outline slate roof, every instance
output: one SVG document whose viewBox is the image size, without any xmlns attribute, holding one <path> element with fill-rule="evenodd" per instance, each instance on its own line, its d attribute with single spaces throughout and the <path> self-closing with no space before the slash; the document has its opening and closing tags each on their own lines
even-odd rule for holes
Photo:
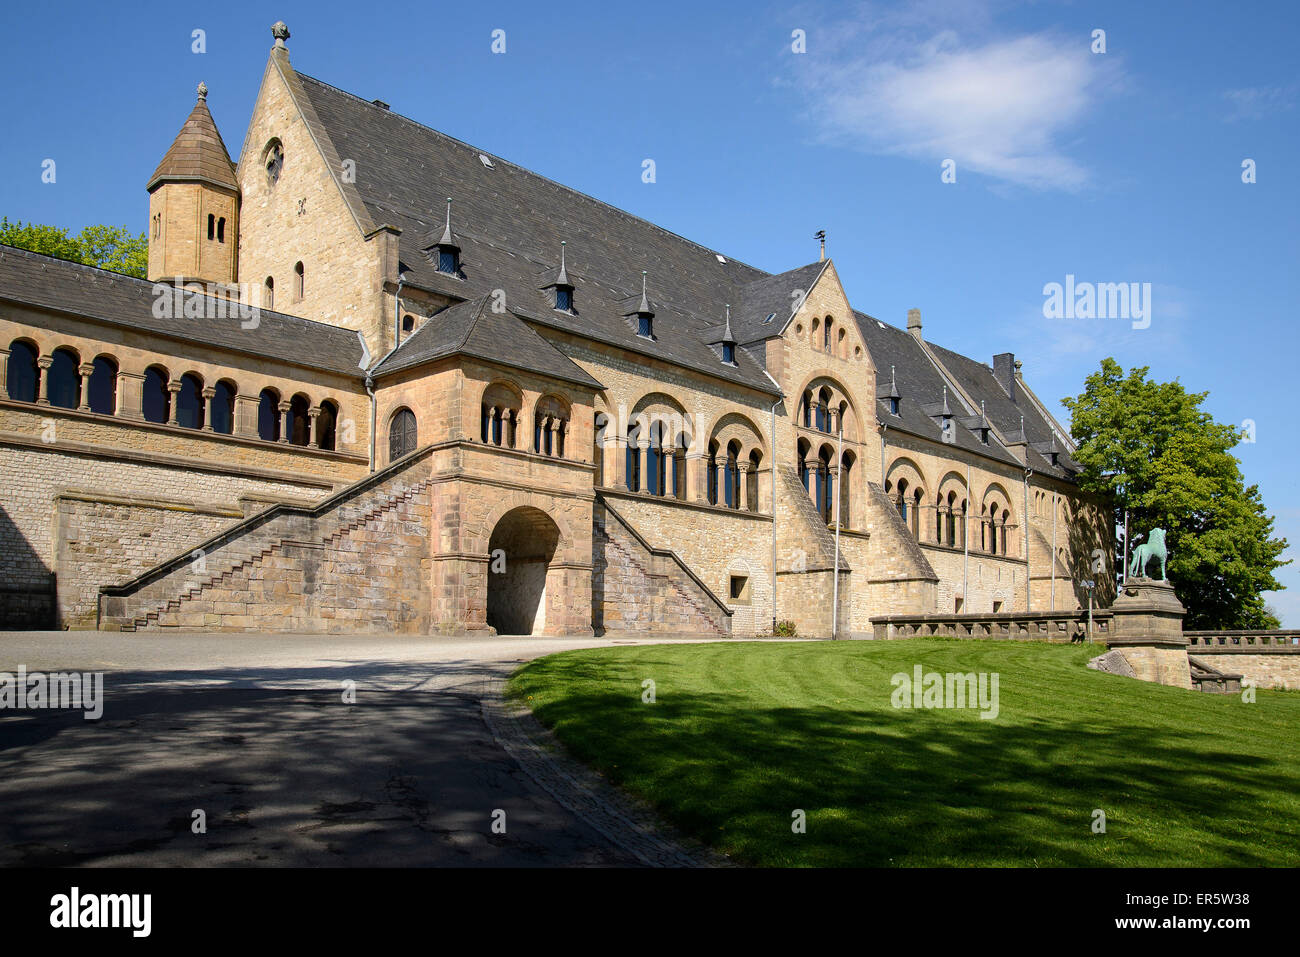
<svg viewBox="0 0 1300 957">
<path fill-rule="evenodd" d="M 160 318 L 154 314 L 154 284 L 140 279 L 0 244 L 0 299 L 85 317 L 111 324 L 155 333 L 315 369 L 360 377 L 363 349 L 355 331 L 262 309 L 255 328 L 244 328 L 238 314 L 221 318 Z M 205 317 L 220 303 L 224 309 L 226 303 L 201 295 Z"/>
<path fill-rule="evenodd" d="M 725 303 L 733 303 L 733 323 L 744 286 L 769 275 L 683 238 L 492 155 L 487 168 L 478 149 L 303 74 L 295 74 L 334 150 L 356 161 L 355 190 L 371 222 L 400 228 L 400 259 L 409 283 L 460 299 L 474 299 L 503 288 L 510 311 L 530 321 L 609 343 L 629 352 L 662 359 L 771 394 L 779 392 L 759 362 L 740 350 L 737 366 L 727 366 L 701 337 L 722 319 Z M 453 199 L 451 226 L 461 246 L 462 277 L 441 274 L 422 252 L 430 233 L 442 234 L 447 196 Z M 642 269 L 648 271 L 648 292 L 655 309 L 653 341 L 637 335 L 636 322 L 626 316 L 628 301 L 639 302 Z M 561 241 L 566 241 L 567 278 L 574 287 L 574 314 L 554 310 L 553 293 L 542 288 L 558 271 Z"/>
<path fill-rule="evenodd" d="M 598 391 L 602 385 L 518 318 L 507 312 L 495 313 L 491 307 L 491 297 L 484 296 L 477 299 L 463 301 L 445 309 L 426 321 L 374 369 L 373 375 L 382 376 L 450 355 L 459 354 L 480 358 L 583 385 Z"/>
<path fill-rule="evenodd" d="M 955 424 L 953 445 L 1010 464 L 1020 465 L 1019 459 L 991 433 L 986 446 L 968 426 L 980 419 L 982 400 L 988 421 L 1012 443 L 1019 435 L 1021 414 L 1030 443 L 1025 464 L 1037 472 L 1068 480 L 1078 467 L 1070 459 L 1062 442 L 1057 467 L 1033 448 L 1035 442 L 1048 442 L 1055 431 L 1027 396 L 1014 403 L 996 379 L 990 367 L 930 342 L 925 343 L 942 365 L 943 372 L 910 333 L 855 310 L 855 318 L 877 368 L 877 417 L 890 428 L 941 443 L 943 439 L 941 423 L 935 417 L 943 403 L 948 374 L 974 400 L 974 408 L 967 404 L 956 389 L 948 386 L 946 397 Z M 898 416 L 891 413 L 888 401 L 891 365 L 900 396 Z"/>
<path fill-rule="evenodd" d="M 237 192 L 239 188 L 235 170 L 219 132 L 206 104 L 205 96 L 201 96 L 149 181 L 147 188 L 151 190 L 162 180 L 191 180 L 207 182 Z"/>
</svg>

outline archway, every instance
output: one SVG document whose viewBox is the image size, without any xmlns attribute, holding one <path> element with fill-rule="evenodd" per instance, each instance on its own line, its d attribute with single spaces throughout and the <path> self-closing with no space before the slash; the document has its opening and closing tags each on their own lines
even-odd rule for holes
<svg viewBox="0 0 1300 957">
<path fill-rule="evenodd" d="M 560 537 L 559 528 L 551 518 L 538 508 L 522 506 L 508 512 L 498 521 L 491 534 L 489 542 L 487 621 L 500 635 L 526 635 L 543 633 L 546 623 L 547 576 L 550 564 L 556 553 Z"/>
</svg>

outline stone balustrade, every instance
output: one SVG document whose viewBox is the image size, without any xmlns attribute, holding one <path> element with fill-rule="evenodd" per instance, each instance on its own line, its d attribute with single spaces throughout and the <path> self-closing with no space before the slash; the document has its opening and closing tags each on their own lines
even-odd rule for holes
<svg viewBox="0 0 1300 957">
<path fill-rule="evenodd" d="M 1007 612 L 980 614 L 951 614 L 939 613 L 880 616 L 873 618 L 874 638 L 879 639 L 926 637 L 982 638 L 1018 640 L 1078 641 L 1087 638 L 1088 616 L 1086 611 L 1059 610 L 1053 611 Z M 1111 633 L 1112 613 L 1108 610 L 1093 610 L 1092 640 L 1106 641 Z"/>
</svg>

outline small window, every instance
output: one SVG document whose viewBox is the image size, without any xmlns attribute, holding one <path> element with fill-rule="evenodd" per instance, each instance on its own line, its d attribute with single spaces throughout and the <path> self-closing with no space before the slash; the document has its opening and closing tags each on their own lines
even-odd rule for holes
<svg viewBox="0 0 1300 957">
<path fill-rule="evenodd" d="M 268 187 L 272 188 L 277 184 L 283 170 L 284 156 L 282 146 L 278 140 L 272 140 L 266 151 L 264 165 L 267 173 Z"/>
<path fill-rule="evenodd" d="M 454 248 L 448 247 L 439 247 L 438 260 L 438 271 L 450 275 L 455 275 L 459 273 L 458 253 Z"/>
<path fill-rule="evenodd" d="M 735 350 L 735 344 L 731 343 L 724 343 L 722 347 L 723 359 L 724 363 L 736 365 Z"/>
<path fill-rule="evenodd" d="M 557 286 L 555 292 L 555 308 L 561 311 L 572 312 L 572 290 L 562 286 Z"/>
<path fill-rule="evenodd" d="M 964 602 L 962 597 L 959 596 L 955 598 L 954 609 L 955 613 L 960 614 L 962 610 Z"/>
<path fill-rule="evenodd" d="M 159 238 L 161 234 L 161 213 L 153 215 L 153 238 Z"/>
<path fill-rule="evenodd" d="M 1003 605 L 1003 601 L 993 601 L 993 613 L 999 613 L 1002 609 Z"/>
<path fill-rule="evenodd" d="M 295 299 L 300 301 L 304 298 L 305 290 L 305 272 L 303 263 L 299 260 L 294 267 L 295 275 Z"/>
<path fill-rule="evenodd" d="M 890 397 L 890 410 L 891 414 L 896 416 L 900 414 L 900 400 L 896 397 Z"/>
<path fill-rule="evenodd" d="M 224 244 L 225 238 L 225 218 L 223 217 L 217 219 L 216 237 L 218 242 Z"/>
<path fill-rule="evenodd" d="M 215 240 L 215 217 L 213 214 L 209 214 L 207 220 L 207 237 L 209 241 Z"/>
<path fill-rule="evenodd" d="M 415 324 L 415 317 L 410 314 L 404 314 L 402 324 L 403 331 L 408 332 L 413 331 Z"/>
<path fill-rule="evenodd" d="M 738 575 L 732 574 L 730 578 L 729 591 L 729 601 L 733 604 L 747 605 L 751 603 L 750 582 L 749 576 L 743 575 Z"/>
<path fill-rule="evenodd" d="M 653 316 L 643 314 L 639 316 L 638 335 L 647 338 L 653 338 Z"/>
</svg>

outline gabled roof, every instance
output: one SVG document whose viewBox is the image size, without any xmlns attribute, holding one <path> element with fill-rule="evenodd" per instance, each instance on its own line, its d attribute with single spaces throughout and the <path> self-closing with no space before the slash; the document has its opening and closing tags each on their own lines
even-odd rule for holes
<svg viewBox="0 0 1300 957">
<path fill-rule="evenodd" d="M 147 189 L 151 191 L 162 181 L 201 181 L 237 192 L 239 188 L 235 170 L 219 132 L 206 104 L 206 87 L 201 85 L 199 99 L 148 183 Z"/>
<path fill-rule="evenodd" d="M 84 317 L 114 325 L 146 331 L 309 368 L 360 377 L 363 348 L 355 331 L 267 310 L 259 310 L 256 326 L 245 327 L 240 315 L 227 312 L 230 303 L 189 291 L 184 295 L 197 297 L 205 318 L 161 317 L 155 314 L 155 283 L 0 244 L 0 299 Z"/>
<path fill-rule="evenodd" d="M 383 376 L 452 355 L 465 355 L 516 368 L 536 372 L 596 390 L 603 389 L 602 385 L 518 318 L 509 312 L 495 312 L 491 307 L 492 297 L 484 296 L 477 299 L 460 302 L 443 310 L 427 320 L 372 371 L 375 376 Z"/>
<path fill-rule="evenodd" d="M 766 276 L 742 286 L 732 317 L 732 328 L 738 342 L 747 344 L 772 338 L 781 335 L 808 293 L 813 288 L 828 264 L 828 260 L 811 263 L 779 274 Z"/>
<path fill-rule="evenodd" d="M 976 404 L 970 408 L 955 388 L 947 388 L 946 399 L 956 427 L 952 430 L 953 446 L 1019 466 L 1019 460 L 991 433 L 988 445 L 983 445 L 966 424 L 979 424 L 982 415 L 1011 442 L 1018 437 L 1022 414 L 1030 441 L 1026 464 L 1037 472 L 1068 479 L 1072 473 L 1065 466 L 1073 465 L 1062 445 L 1057 467 L 1032 447 L 1033 441 L 1047 440 L 1054 431 L 1030 401 L 1012 402 L 987 366 L 927 341 L 926 345 L 943 366 L 942 372 L 911 333 L 860 312 L 854 312 L 858 327 L 876 364 L 879 376 L 893 366 L 899 395 L 899 415 L 890 414 L 888 385 L 878 382 L 877 417 L 890 428 L 942 443 L 942 427 L 937 419 L 944 402 L 948 374 Z"/>
<path fill-rule="evenodd" d="M 778 392 L 762 366 L 745 353 L 735 366 L 724 364 L 701 336 L 722 315 L 725 302 L 741 302 L 740 288 L 768 275 L 492 155 L 490 169 L 480 158 L 482 151 L 301 73 L 295 75 L 317 121 L 337 152 L 356 161 L 355 190 L 370 221 L 400 228 L 400 259 L 410 284 L 462 300 L 476 299 L 501 288 L 512 312 L 524 319 L 699 371 L 770 394 Z M 455 233 L 462 249 L 460 278 L 439 273 L 418 248 L 423 238 L 442 230 L 447 196 L 452 196 Z M 567 278 L 574 287 L 575 314 L 555 311 L 537 291 L 540 274 L 556 275 L 560 242 L 567 241 Z M 654 277 L 655 339 L 638 337 L 635 324 L 626 319 L 627 300 L 639 301 L 642 269 Z"/>
</svg>

